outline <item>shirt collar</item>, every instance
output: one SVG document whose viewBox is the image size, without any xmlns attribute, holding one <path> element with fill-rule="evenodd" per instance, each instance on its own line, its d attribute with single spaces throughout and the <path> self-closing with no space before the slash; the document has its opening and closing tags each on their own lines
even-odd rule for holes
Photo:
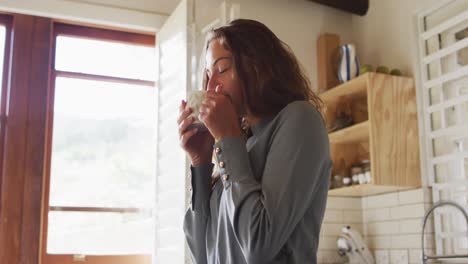
<svg viewBox="0 0 468 264">
<path fill-rule="evenodd" d="M 258 121 L 255 125 L 251 126 L 251 130 L 253 135 L 256 136 L 260 135 L 262 132 L 268 125 L 273 119 L 273 117 L 266 117 L 268 118 L 263 118 Z"/>
</svg>

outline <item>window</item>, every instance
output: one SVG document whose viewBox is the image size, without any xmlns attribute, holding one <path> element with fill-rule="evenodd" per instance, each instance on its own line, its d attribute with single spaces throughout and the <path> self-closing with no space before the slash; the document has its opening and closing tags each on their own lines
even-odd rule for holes
<svg viewBox="0 0 468 264">
<path fill-rule="evenodd" d="M 418 36 L 420 43 L 420 62 L 422 77 L 422 83 L 418 90 L 422 105 L 419 117 L 421 121 L 423 144 L 423 175 L 427 175 L 427 185 L 432 187 L 433 201 L 448 200 L 456 202 L 468 210 L 468 81 L 468 67 L 467 62 L 468 40 L 467 34 L 468 22 L 468 1 L 455 1 L 441 1 L 429 10 L 421 12 L 418 16 Z M 468 243 L 466 222 L 459 211 L 445 207 L 439 207 L 434 212 L 434 220 L 437 255 L 466 254 L 468 250 Z"/>
<path fill-rule="evenodd" d="M 7 75 L 8 71 L 9 57 L 7 56 L 9 53 L 9 48 L 11 25 L 11 21 L 10 17 L 4 16 L 0 16 L 0 194 L 2 189 L 1 186 L 3 175 L 3 161 L 5 138 L 5 133 L 7 96 L 7 79 L 3 77 Z"/>
<path fill-rule="evenodd" d="M 45 201 L 47 210 L 44 223 L 44 263 L 72 263 L 77 260 L 87 263 L 115 263 L 116 258 L 125 259 L 130 263 L 150 263 L 154 237 L 154 218 L 156 151 L 155 38 L 151 36 L 59 24 L 54 24 L 54 56 L 52 68 L 52 99 L 53 111 L 48 129 L 50 142 L 47 153 L 48 166 Z"/>
</svg>

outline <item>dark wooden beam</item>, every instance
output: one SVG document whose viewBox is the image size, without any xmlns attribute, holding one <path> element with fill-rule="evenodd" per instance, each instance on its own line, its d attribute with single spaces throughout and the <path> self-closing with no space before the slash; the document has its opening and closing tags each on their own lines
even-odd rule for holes
<svg viewBox="0 0 468 264">
<path fill-rule="evenodd" d="M 0 200 L 1 205 L 0 220 L 0 263 L 35 264 L 39 262 L 40 246 L 41 216 L 43 180 L 44 153 L 45 147 L 46 111 L 50 63 L 50 48 L 52 33 L 52 23 L 50 19 L 23 15 L 14 15 L 12 25 L 11 54 L 5 54 L 10 57 L 11 70 L 8 76 L 9 80 L 8 113 L 6 131 L 2 188 Z"/>
<path fill-rule="evenodd" d="M 308 0 L 310 1 L 335 8 L 358 15 L 363 16 L 367 13 L 369 6 L 369 0 Z"/>
</svg>

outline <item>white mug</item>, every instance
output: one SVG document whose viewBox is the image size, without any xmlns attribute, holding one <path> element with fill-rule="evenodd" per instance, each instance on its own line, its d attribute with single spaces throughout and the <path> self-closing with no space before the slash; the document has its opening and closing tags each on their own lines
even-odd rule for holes
<svg viewBox="0 0 468 264">
<path fill-rule="evenodd" d="M 200 131 L 206 131 L 207 129 L 203 122 L 200 121 L 198 117 L 199 113 L 199 109 L 203 101 L 206 97 L 206 91 L 202 90 L 195 90 L 189 92 L 187 98 L 187 106 L 191 108 L 193 112 L 189 115 L 194 118 L 194 122 L 187 129 L 191 129 L 195 127 Z"/>
</svg>

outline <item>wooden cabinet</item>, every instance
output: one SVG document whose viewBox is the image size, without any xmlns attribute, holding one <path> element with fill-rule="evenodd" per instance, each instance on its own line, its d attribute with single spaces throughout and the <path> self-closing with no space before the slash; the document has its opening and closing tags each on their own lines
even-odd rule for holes
<svg viewBox="0 0 468 264">
<path fill-rule="evenodd" d="M 329 90 L 319 95 L 325 104 L 325 117 L 329 126 L 338 112 L 344 112 L 353 117 L 354 124 L 329 134 L 331 149 L 331 154 L 334 164 L 334 174 L 350 174 L 351 166 L 363 160 L 369 160 L 371 165 L 371 179 L 369 183 L 336 188 L 329 191 L 329 196 L 364 196 L 420 187 L 421 185 L 417 112 L 414 83 L 413 79 L 409 78 L 377 73 L 367 73 Z"/>
</svg>

